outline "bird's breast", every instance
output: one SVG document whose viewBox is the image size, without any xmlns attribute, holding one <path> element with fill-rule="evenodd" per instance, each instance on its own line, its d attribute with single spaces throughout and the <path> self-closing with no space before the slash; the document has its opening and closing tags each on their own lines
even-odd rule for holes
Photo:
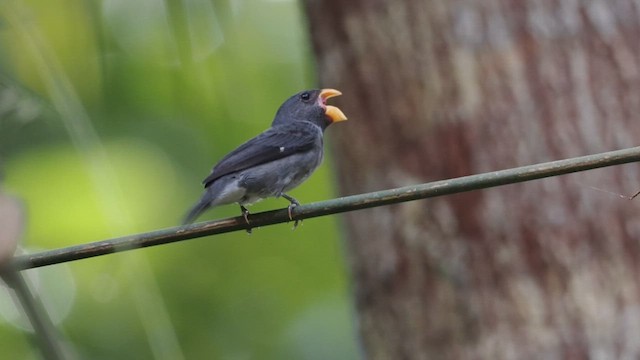
<svg viewBox="0 0 640 360">
<path fill-rule="evenodd" d="M 284 158 L 257 166 L 243 171 L 239 178 L 241 178 L 240 185 L 247 191 L 243 200 L 246 204 L 252 203 L 264 198 L 278 196 L 298 186 L 308 178 L 322 162 L 323 156 L 323 151 L 322 147 L 315 147 L 310 150 L 303 152 L 293 154 Z"/>
</svg>

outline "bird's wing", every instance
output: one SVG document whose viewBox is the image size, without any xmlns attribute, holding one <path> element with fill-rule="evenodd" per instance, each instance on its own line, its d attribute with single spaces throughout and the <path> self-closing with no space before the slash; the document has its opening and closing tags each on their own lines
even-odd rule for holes
<svg viewBox="0 0 640 360">
<path fill-rule="evenodd" d="M 211 173 L 203 182 L 206 187 L 219 178 L 228 174 L 239 171 L 268 162 L 280 159 L 295 153 L 303 151 L 310 150 L 316 143 L 318 136 L 321 136 L 321 130 L 314 124 L 303 122 L 297 122 L 289 124 L 273 127 L 244 143 L 223 158 L 213 169 Z"/>
</svg>

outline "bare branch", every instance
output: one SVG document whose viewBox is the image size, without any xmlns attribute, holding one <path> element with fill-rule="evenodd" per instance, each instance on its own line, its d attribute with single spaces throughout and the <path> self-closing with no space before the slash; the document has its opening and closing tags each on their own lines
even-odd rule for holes
<svg viewBox="0 0 640 360">
<path fill-rule="evenodd" d="M 528 181 L 582 171 L 640 161 L 640 147 L 626 149 L 497 171 L 422 184 L 344 197 L 295 207 L 292 212 L 293 218 L 298 220 L 416 200 Z M 243 217 L 237 217 L 183 226 L 95 242 L 32 254 L 14 257 L 13 265 L 15 269 L 20 270 L 50 265 L 145 247 L 153 246 L 212 235 L 247 229 L 248 227 Z M 251 228 L 287 222 L 290 221 L 287 208 L 250 215 Z"/>
</svg>

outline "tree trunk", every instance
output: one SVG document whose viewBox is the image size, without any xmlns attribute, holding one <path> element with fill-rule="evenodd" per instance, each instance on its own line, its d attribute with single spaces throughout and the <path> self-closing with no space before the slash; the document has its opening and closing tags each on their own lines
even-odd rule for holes
<svg viewBox="0 0 640 360">
<path fill-rule="evenodd" d="M 335 101 L 351 120 L 330 130 L 342 194 L 351 194 L 501 169 L 634 146 L 640 138 L 640 2 L 629 0 L 470 1 L 420 0 L 371 1 L 367 0 L 309 0 L 305 1 L 321 84 L 341 90 L 345 95 Z M 615 193 L 631 194 L 640 187 L 637 164 L 622 166 L 347 214 L 348 248 L 364 353 L 371 359 L 425 359 L 446 358 L 525 359 L 640 358 L 640 222 L 636 219 L 640 200 L 628 201 Z"/>
</svg>

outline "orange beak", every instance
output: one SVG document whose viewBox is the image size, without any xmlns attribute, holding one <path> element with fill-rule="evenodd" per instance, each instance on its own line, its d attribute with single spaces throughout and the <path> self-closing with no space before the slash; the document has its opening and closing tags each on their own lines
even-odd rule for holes
<svg viewBox="0 0 640 360">
<path fill-rule="evenodd" d="M 347 118 L 343 112 L 339 108 L 330 105 L 326 105 L 327 99 L 338 96 L 343 95 L 340 91 L 333 89 L 322 89 L 319 95 L 323 105 L 325 105 L 325 113 L 332 123 L 334 122 L 338 122 L 347 120 Z"/>
</svg>

